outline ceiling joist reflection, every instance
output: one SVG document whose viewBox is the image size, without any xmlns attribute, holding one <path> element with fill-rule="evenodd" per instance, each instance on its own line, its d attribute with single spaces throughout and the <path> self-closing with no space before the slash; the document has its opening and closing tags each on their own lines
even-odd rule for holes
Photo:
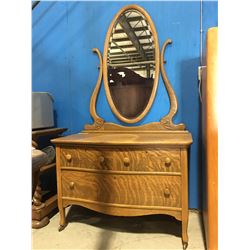
<svg viewBox="0 0 250 250">
<path fill-rule="evenodd" d="M 134 10 L 131 10 L 124 13 L 118 18 L 116 23 L 113 28 L 109 43 L 108 55 L 107 59 L 109 67 L 129 67 L 136 64 L 138 61 L 138 68 L 140 72 L 142 68 L 148 71 L 153 70 L 154 60 L 154 43 L 152 33 L 149 25 L 144 16 L 140 13 Z M 146 75 L 150 75 L 149 71 Z M 150 63 L 147 61 L 151 61 Z"/>
</svg>

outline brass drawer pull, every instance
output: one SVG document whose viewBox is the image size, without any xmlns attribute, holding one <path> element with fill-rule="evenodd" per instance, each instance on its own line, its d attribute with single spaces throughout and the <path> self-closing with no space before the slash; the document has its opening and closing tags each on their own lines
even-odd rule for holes
<svg viewBox="0 0 250 250">
<path fill-rule="evenodd" d="M 123 161 L 125 166 L 128 166 L 130 163 L 130 159 L 128 157 L 124 157 Z"/>
<path fill-rule="evenodd" d="M 170 196 L 170 192 L 169 188 L 166 188 L 164 191 L 164 196 L 167 198 L 171 197 Z"/>
<path fill-rule="evenodd" d="M 168 157 L 166 157 L 165 160 L 165 164 L 168 168 L 171 164 L 171 159 Z"/>
<path fill-rule="evenodd" d="M 69 154 L 65 154 L 67 155 L 65 157 L 68 162 L 70 162 L 72 158 L 73 157 Z"/>
<path fill-rule="evenodd" d="M 75 186 L 74 182 L 71 182 L 69 183 L 70 189 L 74 189 L 74 184 Z"/>
</svg>

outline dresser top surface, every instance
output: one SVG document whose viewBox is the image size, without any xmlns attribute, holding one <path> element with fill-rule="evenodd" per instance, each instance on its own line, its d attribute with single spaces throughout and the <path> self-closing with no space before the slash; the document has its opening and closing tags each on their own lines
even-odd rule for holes
<svg viewBox="0 0 250 250">
<path fill-rule="evenodd" d="M 51 141 L 55 144 L 67 144 L 98 145 L 150 145 L 181 146 L 189 146 L 192 142 L 192 138 L 191 134 L 187 131 L 173 131 L 166 133 L 139 133 L 141 132 L 133 133 L 114 133 L 116 132 L 108 133 L 101 133 L 85 132 L 71 135 L 54 139 Z"/>
</svg>

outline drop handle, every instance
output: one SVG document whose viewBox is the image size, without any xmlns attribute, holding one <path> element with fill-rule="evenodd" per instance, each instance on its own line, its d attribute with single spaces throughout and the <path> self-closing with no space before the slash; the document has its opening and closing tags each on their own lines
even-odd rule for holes
<svg viewBox="0 0 250 250">
<path fill-rule="evenodd" d="M 74 182 L 71 182 L 69 183 L 70 189 L 74 189 L 74 184 L 75 186 Z"/>
<path fill-rule="evenodd" d="M 164 191 L 164 196 L 167 198 L 171 197 L 170 196 L 170 192 L 169 188 L 166 188 Z"/>
<path fill-rule="evenodd" d="M 171 159 L 168 157 L 166 157 L 165 160 L 165 165 L 169 167 L 171 164 Z"/>
<path fill-rule="evenodd" d="M 70 162 L 72 158 L 73 157 L 69 154 L 65 154 L 67 155 L 65 156 L 67 161 Z"/>
<path fill-rule="evenodd" d="M 128 166 L 130 163 L 130 159 L 128 157 L 124 157 L 123 161 L 125 166 Z"/>
</svg>

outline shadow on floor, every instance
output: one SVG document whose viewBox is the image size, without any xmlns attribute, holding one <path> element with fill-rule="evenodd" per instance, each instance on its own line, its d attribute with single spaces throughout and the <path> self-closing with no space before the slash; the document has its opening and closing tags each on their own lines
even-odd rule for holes
<svg viewBox="0 0 250 250">
<path fill-rule="evenodd" d="M 143 233 L 164 233 L 171 234 L 177 236 L 181 236 L 181 223 L 174 218 L 170 216 L 164 215 L 151 215 L 131 217 L 112 216 L 96 212 L 80 206 L 73 205 L 69 210 L 66 218 L 67 222 L 78 222 L 87 224 L 101 228 L 107 230 L 111 230 L 117 232 Z"/>
<path fill-rule="evenodd" d="M 131 217 L 112 216 L 96 212 L 80 206 L 72 205 L 67 214 L 66 219 L 68 223 L 79 222 L 77 223 L 82 223 L 97 227 L 104 230 L 100 232 L 100 241 L 97 248 L 98 250 L 108 249 L 111 241 L 114 236 L 114 232 L 136 233 L 137 234 L 150 233 L 155 234 L 160 233 L 165 234 L 169 234 L 173 235 L 177 237 L 181 237 L 181 223 L 174 218 L 170 216 L 164 215 L 151 215 Z"/>
<path fill-rule="evenodd" d="M 206 238 L 206 234 L 204 226 L 205 222 L 204 223 L 204 219 L 201 215 L 199 218 L 199 223 L 201 230 L 202 234 L 202 238 L 205 246 L 207 245 Z"/>
</svg>

